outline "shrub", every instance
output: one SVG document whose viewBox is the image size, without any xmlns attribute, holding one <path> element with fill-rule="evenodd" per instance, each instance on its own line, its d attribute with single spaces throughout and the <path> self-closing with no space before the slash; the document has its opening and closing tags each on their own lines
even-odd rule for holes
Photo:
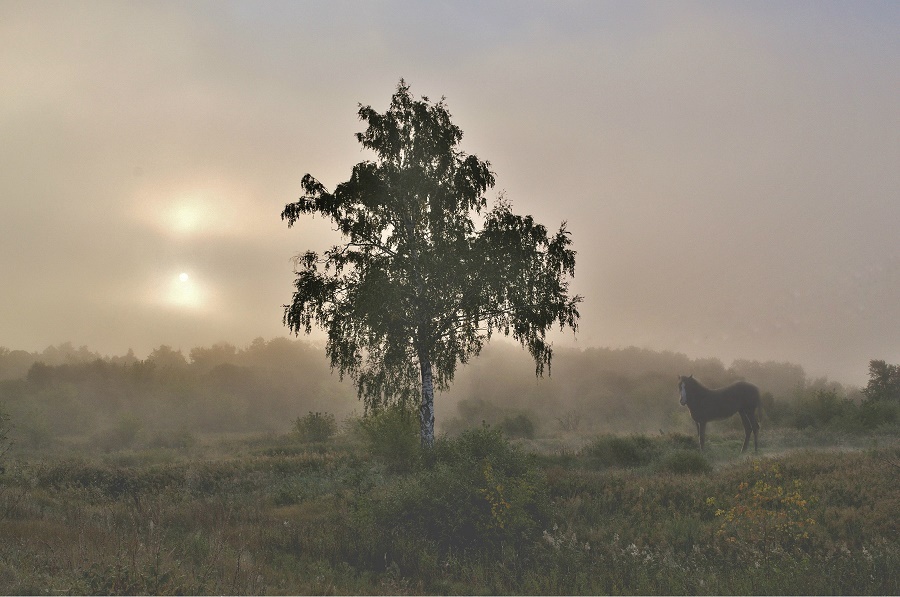
<svg viewBox="0 0 900 597">
<path fill-rule="evenodd" d="M 878 400 L 867 398 L 860 404 L 856 404 L 853 400 L 839 396 L 835 389 L 818 389 L 808 393 L 801 394 L 794 402 L 776 403 L 768 412 L 774 424 L 782 424 L 800 429 L 813 428 L 825 428 L 855 434 L 865 433 L 883 425 L 888 425 L 900 421 L 900 403 L 887 400 Z"/>
<path fill-rule="evenodd" d="M 306 416 L 297 418 L 294 424 L 294 431 L 303 442 L 325 442 L 337 433 L 337 425 L 334 415 L 330 413 L 310 412 Z"/>
<path fill-rule="evenodd" d="M 385 494 L 369 502 L 369 513 L 376 530 L 378 546 L 395 545 L 400 538 L 402 544 L 434 545 L 443 553 L 472 553 L 499 555 L 500 547 L 516 549 L 533 544 L 547 526 L 549 507 L 546 484 L 533 459 L 503 437 L 499 430 L 485 427 L 466 431 L 454 439 L 440 439 L 429 453 L 422 468 L 412 475 L 387 488 Z"/>
<path fill-rule="evenodd" d="M 362 436 L 371 454 L 384 462 L 392 472 L 403 472 L 412 470 L 418 464 L 420 455 L 420 441 L 418 417 L 413 413 L 399 406 L 393 406 L 358 420 L 355 425 Z"/>
<path fill-rule="evenodd" d="M 500 429 L 510 438 L 516 438 L 533 439 L 535 436 L 535 426 L 532 420 L 526 414 L 518 414 L 518 415 L 504 418 L 500 425 Z"/>
<path fill-rule="evenodd" d="M 659 455 L 659 447 L 650 439 L 644 436 L 636 435 L 624 437 L 608 435 L 596 439 L 582 449 L 582 454 L 591 467 L 597 468 L 616 467 L 637 467 L 649 464 Z"/>
<path fill-rule="evenodd" d="M 837 424 L 842 419 L 852 418 L 857 408 L 853 402 L 844 398 L 839 397 L 836 391 L 832 390 L 820 390 L 815 392 L 814 397 L 803 405 L 811 413 L 814 424 L 824 426 Z"/>
<path fill-rule="evenodd" d="M 900 403 L 895 402 L 867 400 L 860 406 L 858 414 L 859 420 L 864 429 L 874 429 L 883 425 L 888 425 L 900 422 Z"/>
<path fill-rule="evenodd" d="M 678 450 L 696 450 L 699 446 L 699 441 L 696 436 L 682 433 L 676 433 L 670 433 L 665 436 L 665 443 Z"/>
<path fill-rule="evenodd" d="M 786 483 L 779 465 L 774 463 L 767 469 L 763 469 L 758 463 L 754 465 L 752 482 L 741 482 L 729 508 L 716 508 L 715 514 L 721 521 L 717 534 L 727 547 L 737 550 L 752 550 L 763 555 L 767 559 L 774 550 L 789 550 L 808 546 L 812 540 L 811 531 L 817 524 L 810 512 L 810 500 L 802 495 L 800 482 Z M 712 497 L 706 502 L 713 507 L 718 505 Z"/>
</svg>

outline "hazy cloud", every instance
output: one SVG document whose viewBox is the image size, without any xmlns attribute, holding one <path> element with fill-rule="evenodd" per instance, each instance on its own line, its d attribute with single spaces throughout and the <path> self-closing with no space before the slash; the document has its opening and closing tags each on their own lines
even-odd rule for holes
<svg viewBox="0 0 900 597">
<path fill-rule="evenodd" d="M 282 334 L 281 305 L 290 300 L 292 254 L 333 242 L 326 224 L 314 219 L 288 231 L 277 215 L 297 195 L 301 176 L 310 171 L 330 187 L 346 178 L 353 164 L 367 157 L 355 141 L 357 102 L 383 110 L 400 76 L 407 78 L 416 94 L 447 98 L 467 150 L 491 161 L 513 206 L 552 226 L 567 219 L 579 254 L 576 290 L 585 296 L 579 346 L 645 346 L 702 356 L 796 361 L 816 374 L 862 383 L 871 357 L 900 362 L 900 250 L 895 225 L 900 219 L 900 77 L 899 6 L 891 2 L 793 2 L 788 4 L 587 2 L 520 3 L 296 2 L 127 3 L 123 2 L 4 2 L 0 12 L 0 135 L 1 268 L 6 291 L 0 301 L 0 345 L 35 350 L 67 340 L 107 353 L 146 352 L 162 343 L 183 347 Z"/>
</svg>

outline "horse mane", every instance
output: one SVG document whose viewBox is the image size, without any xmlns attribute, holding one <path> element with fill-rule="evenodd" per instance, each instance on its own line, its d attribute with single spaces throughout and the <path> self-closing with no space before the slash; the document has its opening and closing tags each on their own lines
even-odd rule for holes
<svg viewBox="0 0 900 597">
<path fill-rule="evenodd" d="M 681 376 L 681 379 L 689 389 L 692 388 L 695 390 L 709 391 L 709 388 L 707 388 L 700 382 L 691 375 L 689 376 Z"/>
</svg>

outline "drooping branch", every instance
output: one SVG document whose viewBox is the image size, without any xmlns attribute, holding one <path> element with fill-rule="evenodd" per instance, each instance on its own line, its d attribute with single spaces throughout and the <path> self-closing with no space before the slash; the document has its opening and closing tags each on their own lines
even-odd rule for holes
<svg viewBox="0 0 900 597">
<path fill-rule="evenodd" d="M 577 328 L 579 296 L 569 297 L 567 277 L 574 275 L 575 254 L 564 226 L 554 236 L 529 216 L 515 216 L 505 200 L 486 213 L 482 230 L 477 230 L 473 218 L 486 208 L 485 192 L 496 184 L 489 163 L 459 150 L 462 131 L 452 123 L 444 101 L 414 100 L 402 80 L 385 113 L 361 105 L 358 114 L 368 127 L 356 137 L 364 148 L 374 151 L 377 159 L 356 164 L 349 179 L 330 192 L 310 174 L 302 178 L 303 195 L 280 214 L 290 227 L 304 215 L 319 215 L 330 220 L 345 241 L 320 256 L 308 252 L 297 260 L 294 300 L 285 307 L 285 324 L 295 333 L 309 333 L 314 323 L 328 333 L 326 349 L 336 370 L 353 378 L 368 410 L 393 402 L 410 404 L 422 390 L 420 414 L 432 412 L 433 388 L 443 389 L 452 381 L 458 364 L 477 354 L 494 332 L 510 335 L 526 347 L 535 359 L 537 375 L 551 362 L 552 354 L 545 332 L 555 324 Z M 423 433 L 430 428 L 423 418 Z"/>
</svg>

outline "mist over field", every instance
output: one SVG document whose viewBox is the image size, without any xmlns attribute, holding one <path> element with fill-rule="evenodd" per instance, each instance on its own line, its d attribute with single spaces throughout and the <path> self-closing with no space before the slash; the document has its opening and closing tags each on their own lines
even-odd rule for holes
<svg viewBox="0 0 900 597">
<path fill-rule="evenodd" d="M 258 339 L 243 348 L 224 343 L 181 351 L 162 344 L 141 361 L 132 354 L 105 356 L 68 343 L 49 347 L 38 354 L 0 348 L 0 400 L 15 422 L 13 435 L 22 447 L 46 447 L 61 442 L 87 443 L 102 450 L 176 441 L 179 435 L 229 433 L 288 433 L 296 420 L 310 412 L 328 413 L 340 422 L 365 411 L 350 379 L 341 380 L 330 369 L 321 348 L 304 340 Z M 519 346 L 500 341 L 487 346 L 482 355 L 461 368 L 449 391 L 436 395 L 437 432 L 454 435 L 485 423 L 503 429 L 511 437 L 556 437 L 583 441 L 602 433 L 693 433 L 693 424 L 686 409 L 678 405 L 677 380 L 678 374 L 692 374 L 712 388 L 744 378 L 760 386 L 766 407 L 790 405 L 815 391 L 829 390 L 859 402 L 860 391 L 825 379 L 809 379 L 800 365 L 771 362 L 735 361 L 727 365 L 716 359 L 692 359 L 682 354 L 633 348 L 620 350 L 559 348 L 555 352 L 550 375 L 535 377 L 533 360 Z M 117 434 L 132 434 L 123 445 L 115 445 Z"/>
<path fill-rule="evenodd" d="M 47 586 L 65 594 L 845 594 L 897 594 L 900 444 L 900 365 L 870 362 L 868 384 L 862 390 L 807 376 L 801 366 L 790 363 L 693 359 L 682 354 L 641 349 L 557 349 L 550 377 L 535 379 L 533 363 L 521 347 L 495 341 L 459 372 L 451 391 L 436 396 L 438 437 L 430 449 L 421 447 L 417 414 L 391 407 L 363 418 L 351 384 L 331 373 L 321 348 L 304 340 L 258 339 L 243 347 L 221 343 L 182 351 L 162 344 L 141 360 L 132 353 L 104 357 L 85 346 L 55 345 L 37 353 L 0 348 L 0 534 L 0 593 L 40 595 Z M 698 449 L 695 427 L 676 390 L 677 373 L 692 373 L 711 387 L 746 378 L 760 385 L 763 407 L 759 452 L 740 453 L 744 432 L 737 417 L 709 425 L 704 451 Z"/>
</svg>

